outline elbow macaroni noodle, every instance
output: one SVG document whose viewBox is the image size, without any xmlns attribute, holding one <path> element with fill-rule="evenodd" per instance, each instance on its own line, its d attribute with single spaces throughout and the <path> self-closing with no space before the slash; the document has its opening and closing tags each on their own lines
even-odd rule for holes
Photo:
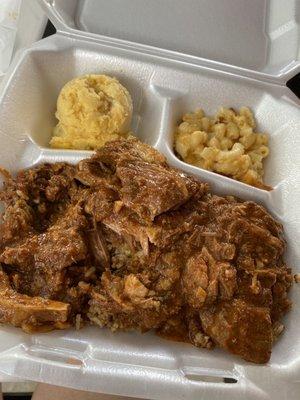
<svg viewBox="0 0 300 400">
<path fill-rule="evenodd" d="M 201 109 L 194 112 L 183 115 L 181 123 L 176 127 L 175 138 L 175 150 L 182 160 L 192 165 L 222 174 L 251 185 L 259 187 L 264 187 L 262 180 L 263 176 L 263 160 L 269 155 L 268 139 L 268 135 L 255 132 L 255 121 L 251 110 L 246 107 L 242 107 L 237 113 L 235 110 L 221 107 L 215 116 L 211 118 L 207 117 Z"/>
</svg>

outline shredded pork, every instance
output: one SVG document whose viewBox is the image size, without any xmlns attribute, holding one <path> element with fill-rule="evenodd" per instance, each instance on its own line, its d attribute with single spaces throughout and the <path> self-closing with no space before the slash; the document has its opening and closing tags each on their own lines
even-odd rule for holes
<svg viewBox="0 0 300 400">
<path fill-rule="evenodd" d="M 28 333 L 74 326 L 78 329 L 89 322 L 113 330 L 137 330 L 143 332 L 154 329 L 163 337 L 189 342 L 199 347 L 210 348 L 216 345 L 253 362 L 264 363 L 269 360 L 273 342 L 284 329 L 280 319 L 292 306 L 287 294 L 294 278 L 283 260 L 285 244 L 282 234 L 282 226 L 261 206 L 255 203 L 212 194 L 206 184 L 168 166 L 164 157 L 154 149 L 136 140 L 120 140 L 107 144 L 89 159 L 85 159 L 75 166 L 62 163 L 44 164 L 21 172 L 14 178 L 1 169 L 5 181 L 0 198 L 5 207 L 0 228 L 0 321 L 20 327 Z"/>
</svg>

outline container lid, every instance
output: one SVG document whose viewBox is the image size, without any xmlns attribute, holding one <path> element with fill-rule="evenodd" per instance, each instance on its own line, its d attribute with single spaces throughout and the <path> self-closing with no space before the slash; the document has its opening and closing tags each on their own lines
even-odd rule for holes
<svg viewBox="0 0 300 400">
<path fill-rule="evenodd" d="M 41 0 L 53 10 L 66 27 L 99 35 L 177 52 L 188 55 L 216 61 L 272 75 L 279 75 L 299 63 L 300 11 L 300 0 L 228 0 L 224 1 L 216 0 L 108 0 Z"/>
</svg>

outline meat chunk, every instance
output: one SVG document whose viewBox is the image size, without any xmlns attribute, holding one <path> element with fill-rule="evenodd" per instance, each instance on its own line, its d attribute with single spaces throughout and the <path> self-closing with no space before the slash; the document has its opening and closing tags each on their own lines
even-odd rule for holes
<svg viewBox="0 0 300 400">
<path fill-rule="evenodd" d="M 121 181 L 122 186 L 121 193 L 121 198 L 124 204 L 129 208 L 135 211 L 141 218 L 153 220 L 157 216 L 187 201 L 197 190 L 197 184 L 190 178 L 181 173 L 174 170 L 170 170 L 163 166 L 158 164 L 153 164 L 137 160 L 132 161 L 128 160 L 123 160 L 118 163 L 116 172 Z"/>
<path fill-rule="evenodd" d="M 137 329 L 143 332 L 157 327 L 171 315 L 176 313 L 179 308 L 178 301 L 174 295 L 164 302 L 152 295 L 150 291 L 144 286 L 137 276 L 129 275 L 123 278 L 117 277 L 105 272 L 102 276 L 100 288 L 92 291 L 92 298 L 90 302 L 89 317 L 91 321 L 102 327 L 105 326 L 109 327 L 113 330 L 121 329 L 126 330 Z"/>
<path fill-rule="evenodd" d="M 18 272 L 19 279 L 23 279 L 22 293 L 49 298 L 56 298 L 56 295 L 63 289 L 66 278 L 65 269 L 77 262 L 86 259 L 88 253 L 86 244 L 80 231 L 85 225 L 85 218 L 80 215 L 80 208 L 76 205 L 65 212 L 67 213 L 57 220 L 56 224 L 52 225 L 45 233 L 35 234 L 13 246 L 6 247 L 0 255 L 0 261 L 6 266 L 10 266 L 11 269 Z"/>
<path fill-rule="evenodd" d="M 31 214 L 30 219 L 26 218 L 22 226 L 19 225 L 19 232 L 15 227 L 14 232 L 20 235 L 24 228 L 26 233 L 33 230 L 42 231 L 47 228 L 52 221 L 52 215 L 56 213 L 64 202 L 68 199 L 70 189 L 73 184 L 73 179 L 75 171 L 75 167 L 64 163 L 57 163 L 55 164 L 43 164 L 28 170 L 20 171 L 15 180 L 11 178 L 4 183 L 4 189 L 0 194 L 0 198 L 7 206 L 6 212 L 13 207 L 15 216 L 20 220 L 20 215 Z M 4 219 L 12 224 L 12 217 L 4 216 Z"/>
<path fill-rule="evenodd" d="M 195 254 L 189 258 L 183 271 L 182 281 L 182 285 L 186 300 L 191 307 L 197 310 L 201 309 L 205 305 L 214 303 L 217 299 L 228 300 L 232 298 L 237 288 L 236 271 L 229 263 L 224 261 L 222 262 L 215 260 L 205 247 L 203 247 L 201 253 Z"/>
<path fill-rule="evenodd" d="M 246 360 L 257 363 L 266 363 L 270 357 L 273 338 L 271 317 L 268 308 L 258 307 L 248 304 L 242 300 L 238 299 L 234 299 L 233 301 L 225 302 L 210 307 L 200 312 L 200 319 L 205 333 L 210 336 L 213 341 L 219 346 L 231 352 L 240 356 Z"/>
<path fill-rule="evenodd" d="M 104 165 L 108 166 L 114 171 L 120 161 L 125 160 L 140 160 L 148 163 L 167 166 L 166 160 L 164 156 L 156 150 L 150 146 L 146 144 L 142 143 L 136 139 L 132 139 L 128 140 L 120 140 L 109 142 L 103 147 L 97 151 L 96 155 L 91 160 L 96 160 L 103 163 Z"/>
<path fill-rule="evenodd" d="M 10 247 L 5 248 L 0 257 L 0 262 L 7 264 L 11 264 L 17 267 L 22 271 L 26 271 L 30 268 L 38 269 L 61 270 L 77 261 L 82 260 L 86 257 L 87 252 L 85 244 L 80 234 L 74 229 L 74 228 L 70 228 L 63 231 L 60 229 L 51 229 L 46 233 L 33 236 L 18 246 Z"/>
<path fill-rule="evenodd" d="M 1 322 L 10 324 L 17 327 L 21 327 L 25 332 L 30 333 L 37 331 L 47 331 L 55 329 L 62 329 L 68 327 L 69 325 L 67 321 L 70 308 L 68 304 L 56 301 L 52 301 L 39 297 L 31 297 L 17 293 L 10 288 L 9 280 L 5 273 L 0 270 L 0 318 Z"/>
<path fill-rule="evenodd" d="M 218 241 L 224 241 L 234 246 L 234 252 L 236 259 L 237 266 L 242 269 L 253 270 L 257 268 L 265 268 L 272 265 L 276 265 L 277 261 L 282 257 L 285 247 L 284 241 L 282 239 L 282 229 L 281 225 L 273 220 L 269 214 L 259 206 L 251 202 L 240 202 L 232 200 L 229 202 L 222 198 L 213 195 L 209 202 L 209 211 L 211 220 L 211 224 L 219 227 Z"/>
</svg>

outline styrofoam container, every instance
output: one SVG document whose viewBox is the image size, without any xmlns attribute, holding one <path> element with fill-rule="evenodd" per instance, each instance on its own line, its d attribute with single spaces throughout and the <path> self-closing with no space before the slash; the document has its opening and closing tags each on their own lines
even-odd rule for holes
<svg viewBox="0 0 300 400">
<path fill-rule="evenodd" d="M 59 32 L 39 42 L 20 54 L 5 79 L 4 91 L 0 99 L 0 164 L 13 172 L 43 162 L 65 161 L 75 163 L 91 152 L 48 149 L 48 142 L 55 123 L 54 114 L 57 96 L 64 83 L 76 76 L 89 73 L 103 73 L 115 76 L 127 87 L 133 98 L 134 110 L 132 128 L 138 137 L 163 152 L 171 164 L 210 183 L 214 192 L 228 193 L 263 204 L 284 226 L 288 246 L 286 257 L 295 272 L 300 272 L 300 208 L 298 204 L 300 197 L 300 101 L 285 85 L 286 81 L 300 71 L 299 54 L 299 1 L 264 0 L 187 0 L 151 0 L 81 0 L 39 0 Z M 221 350 L 207 351 L 185 344 L 165 340 L 150 333 L 115 333 L 95 327 L 28 335 L 17 329 L 4 326 L 0 327 L 0 372 L 22 378 L 85 390 L 151 399 L 274 399 L 300 399 L 300 287 L 295 285 L 290 293 L 295 306 L 285 319 L 286 331 L 275 345 L 268 365 L 253 365 Z M 186 164 L 177 159 L 172 149 L 172 133 L 179 118 L 186 111 L 201 107 L 210 115 L 221 105 L 236 107 L 247 105 L 254 111 L 260 130 L 270 133 L 270 155 L 266 165 L 265 182 L 275 189 L 268 192 Z"/>
</svg>

